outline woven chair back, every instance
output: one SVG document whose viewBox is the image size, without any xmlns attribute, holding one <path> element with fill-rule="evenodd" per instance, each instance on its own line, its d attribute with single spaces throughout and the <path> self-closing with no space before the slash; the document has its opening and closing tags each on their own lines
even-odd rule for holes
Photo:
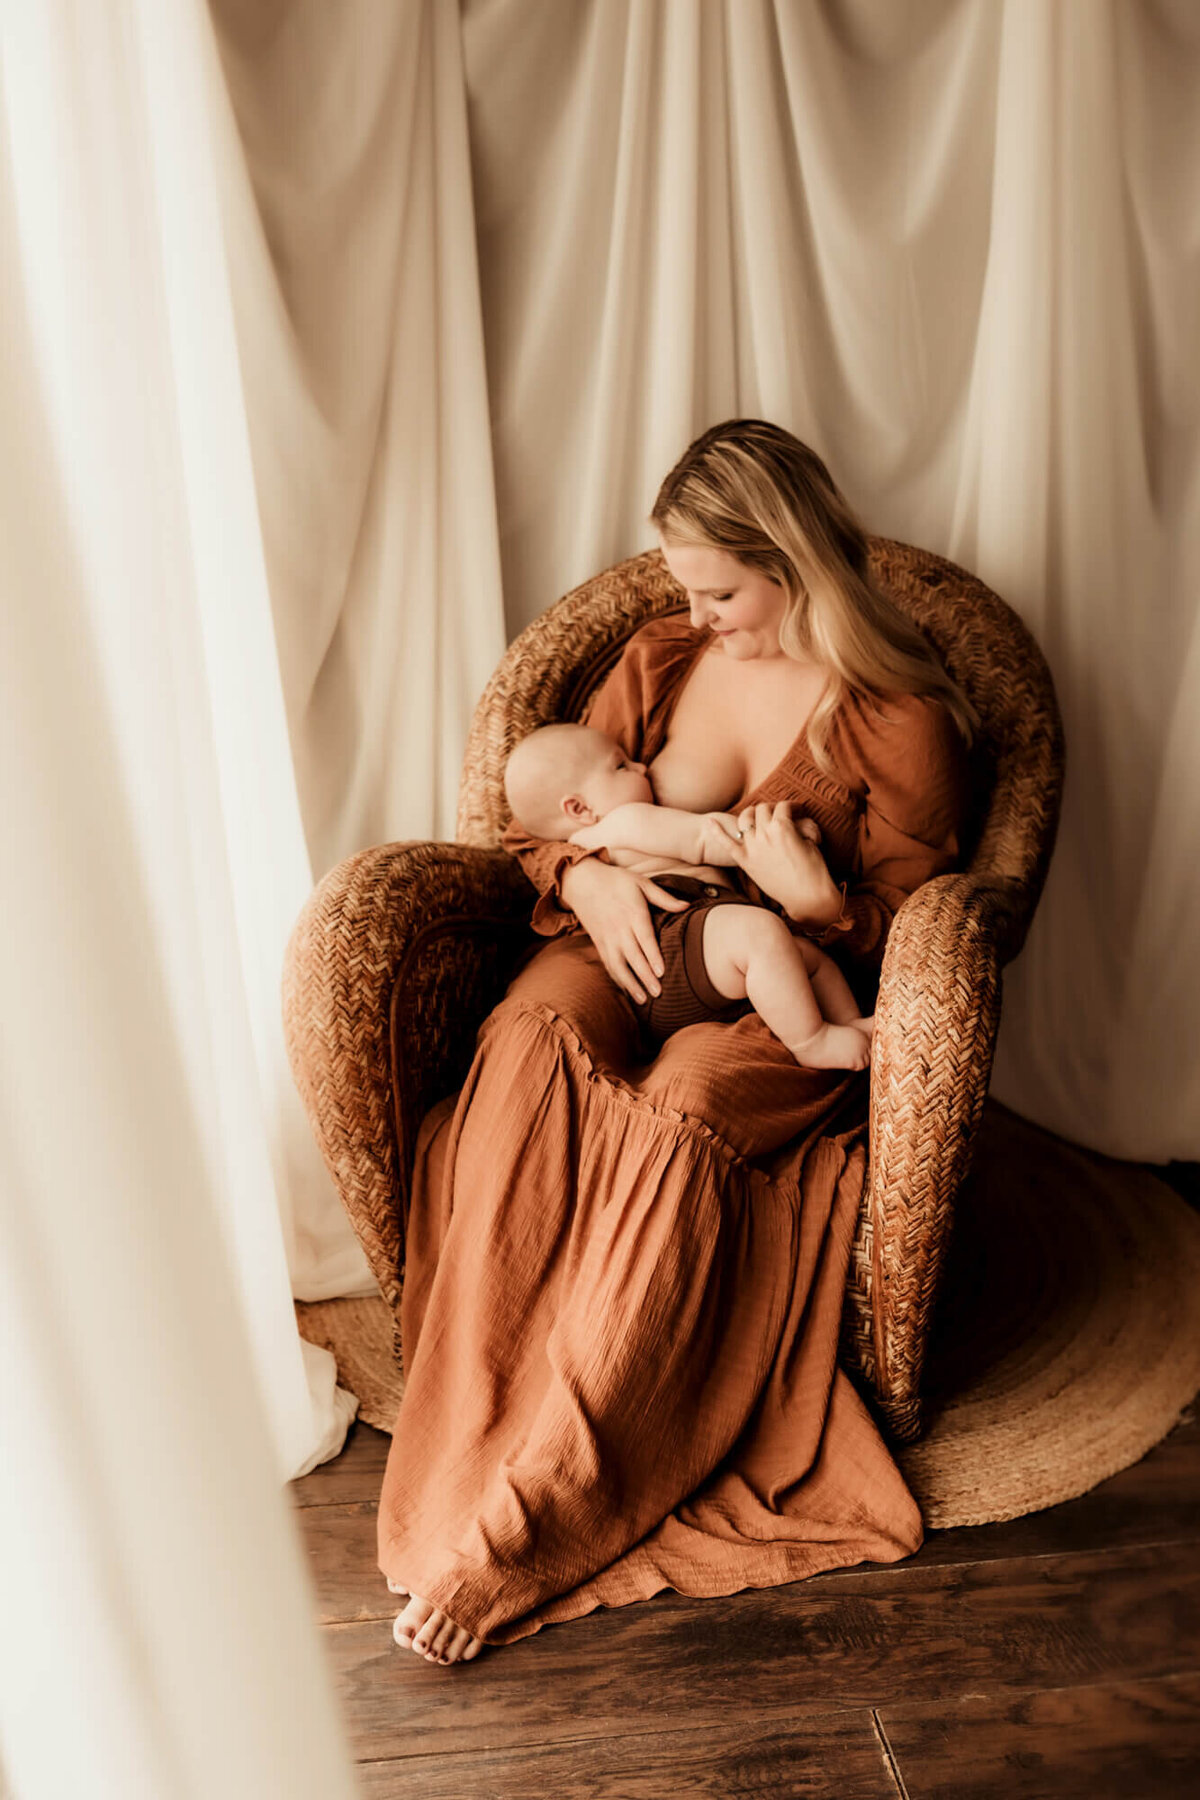
<svg viewBox="0 0 1200 1800">
<path fill-rule="evenodd" d="M 1019 949 L 1045 876 L 1057 823 L 1063 754 L 1061 728 L 1051 677 L 1038 645 L 1016 613 L 976 577 L 936 554 L 891 540 L 872 539 L 870 565 L 880 584 L 935 644 L 946 666 L 968 695 L 982 721 L 975 753 L 977 814 L 968 868 L 1004 892 L 1003 954 L 1005 961 Z M 509 647 L 478 704 L 470 731 L 461 785 L 457 829 L 460 842 L 496 847 L 510 818 L 502 784 L 505 761 L 518 742 L 543 723 L 584 718 L 591 697 L 618 659 L 628 638 L 649 618 L 686 609 L 686 598 L 655 549 L 625 560 L 593 577 L 546 610 Z"/>
</svg>

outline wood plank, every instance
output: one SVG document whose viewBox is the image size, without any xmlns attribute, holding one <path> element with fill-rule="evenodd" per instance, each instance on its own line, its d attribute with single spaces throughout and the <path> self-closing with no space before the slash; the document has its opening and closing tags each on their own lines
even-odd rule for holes
<svg viewBox="0 0 1200 1800">
<path fill-rule="evenodd" d="M 338 1503 L 377 1502 L 391 1440 L 390 1436 L 356 1420 L 351 1426 L 343 1449 L 338 1456 L 288 1485 L 294 1502 L 300 1508 Z"/>
<path fill-rule="evenodd" d="M 880 1721 L 911 1800 L 1095 1800 L 1177 1800 L 1200 1793 L 1200 1678 L 1195 1675 L 1079 1688 L 990 1700 L 966 1697 L 950 1704 L 891 1706 L 881 1709 Z"/>
<path fill-rule="evenodd" d="M 700 1602 L 674 1595 L 598 1613 L 483 1655 L 472 1664 L 442 1670 L 393 1645 L 389 1619 L 323 1627 L 322 1633 L 356 1752 L 365 1759 L 555 1742 L 575 1737 L 682 1728 L 715 1714 L 748 1724 L 787 1707 L 793 1719 L 847 1709 L 1200 1672 L 1200 1566 L 1167 1545 L 1095 1554 L 911 1569 L 900 1584 L 887 1573 L 860 1571 Z"/>
<path fill-rule="evenodd" d="M 897 1790 L 887 1768 L 868 1713 L 812 1718 L 795 1727 L 788 1719 L 612 1738 L 576 1739 L 548 1746 L 464 1755 L 407 1758 L 359 1764 L 357 1772 L 363 1800 L 521 1800 L 597 1800 L 664 1800 L 738 1800 L 771 1795 L 772 1800 L 896 1800 Z"/>
<path fill-rule="evenodd" d="M 917 1568 L 1163 1543 L 1200 1542 L 1200 1422 L 1192 1420 L 1135 1466 L 1077 1500 L 1045 1512 L 998 1524 L 931 1533 L 918 1555 L 901 1565 L 862 1565 L 821 1579 L 845 1579 L 867 1567 L 901 1583 Z M 383 1459 L 371 1467 L 379 1448 L 368 1443 L 354 1455 L 345 1503 L 336 1502 L 333 1483 L 317 1490 L 330 1498 L 309 1501 L 299 1513 L 319 1600 L 319 1617 L 323 1623 L 381 1617 L 388 1612 L 387 1591 L 376 1564 L 375 1512 L 388 1438 L 374 1431 L 370 1437 L 382 1440 Z M 370 1493 L 352 1501 L 349 1496 L 361 1487 L 369 1469 Z M 319 1470 L 292 1487 L 312 1483 Z M 324 1467 L 332 1472 L 344 1458 Z"/>
<path fill-rule="evenodd" d="M 932 1533 L 916 1557 L 896 1566 L 864 1565 L 900 1582 L 917 1568 L 1042 1555 L 1082 1553 L 1103 1548 L 1200 1541 L 1200 1424 L 1192 1422 L 1136 1465 L 1082 1498 L 1046 1512 L 999 1524 Z M 386 1590 L 376 1565 L 375 1514 L 381 1467 L 373 1473 L 374 1492 L 368 1499 L 341 1505 L 332 1499 L 303 1506 L 299 1516 L 319 1597 L 319 1617 L 326 1622 L 382 1617 L 389 1611 Z M 368 1467 L 373 1446 L 353 1466 L 356 1478 Z M 821 1579 L 846 1579 L 862 1570 L 837 1571 Z M 371 1433 L 386 1446 L 390 1440 L 382 1433 Z"/>
<path fill-rule="evenodd" d="M 377 1565 L 376 1503 L 309 1506 L 296 1515 L 307 1547 L 308 1561 L 316 1590 L 319 1622 L 330 1623 L 394 1616 L 401 1603 L 388 1593 L 385 1580 Z"/>
</svg>

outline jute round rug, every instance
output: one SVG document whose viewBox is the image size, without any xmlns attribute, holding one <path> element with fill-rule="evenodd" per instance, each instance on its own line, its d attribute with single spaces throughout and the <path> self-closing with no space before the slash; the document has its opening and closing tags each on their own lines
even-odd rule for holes
<svg viewBox="0 0 1200 1800">
<path fill-rule="evenodd" d="M 1071 1499 L 1139 1459 L 1168 1433 L 1200 1386 L 1200 1219 L 1171 1188 L 1143 1170 L 1075 1149 L 989 1102 L 978 1142 L 973 1175 L 960 1197 L 941 1306 L 927 1365 L 929 1428 L 920 1443 L 899 1449 L 899 1458 L 930 1527 L 977 1524 L 1014 1517 Z M 341 1383 L 360 1398 L 359 1417 L 389 1432 L 402 1394 L 389 1310 L 381 1297 L 296 1305 L 302 1335 L 335 1353 Z"/>
</svg>

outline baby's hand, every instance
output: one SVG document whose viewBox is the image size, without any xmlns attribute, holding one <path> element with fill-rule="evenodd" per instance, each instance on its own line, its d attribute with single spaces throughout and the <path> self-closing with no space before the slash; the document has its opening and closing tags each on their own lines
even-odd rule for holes
<svg viewBox="0 0 1200 1800">
<path fill-rule="evenodd" d="M 703 816 L 701 843 L 701 861 L 714 866 L 735 866 L 742 833 L 736 818 L 731 814 L 715 812 Z"/>
</svg>

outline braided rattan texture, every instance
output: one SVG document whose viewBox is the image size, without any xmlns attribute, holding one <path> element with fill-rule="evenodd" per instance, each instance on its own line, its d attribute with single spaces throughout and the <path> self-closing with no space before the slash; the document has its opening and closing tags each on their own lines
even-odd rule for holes
<svg viewBox="0 0 1200 1800">
<path fill-rule="evenodd" d="M 530 887 L 516 865 L 502 852 L 438 843 L 396 843 L 364 850 L 335 867 L 315 889 L 294 927 L 285 958 L 283 993 L 285 1035 L 292 1068 L 320 1150 L 393 1315 L 398 1315 L 404 1259 L 403 1248 L 416 1131 L 426 1110 L 458 1087 L 471 1060 L 478 1025 L 502 995 L 516 954 L 530 941 Z M 403 1070 L 403 1080 L 392 1084 L 393 1066 Z"/>
<path fill-rule="evenodd" d="M 459 801 L 457 835 L 463 843 L 497 846 L 511 815 L 504 797 L 503 771 L 511 749 L 534 729 L 551 721 L 581 719 L 595 690 L 616 662 L 628 638 L 652 616 L 679 610 L 684 602 L 658 551 L 632 557 L 584 583 L 548 609 L 509 646 L 477 706 L 467 744 Z"/>
<path fill-rule="evenodd" d="M 542 722 L 585 716 L 589 700 L 633 631 L 652 616 L 681 609 L 683 596 L 654 550 L 605 570 L 547 610 L 509 648 L 478 705 L 468 743 L 457 820 L 463 847 L 400 845 L 368 851 L 333 870 L 310 900 L 289 950 L 286 1011 L 292 1064 L 327 1163 L 393 1311 L 398 1304 L 414 1130 L 426 1107 L 462 1080 L 478 1026 L 502 989 L 530 907 L 530 889 L 496 849 L 508 817 L 503 794 L 503 767 L 514 744 Z M 931 638 L 980 713 L 983 814 L 966 873 L 930 881 L 901 908 L 890 934 L 880 989 L 871 1082 L 871 1157 L 843 1323 L 843 1355 L 864 1380 L 898 1437 L 917 1435 L 922 1361 L 957 1188 L 966 1172 L 990 1073 L 1000 999 L 1000 967 L 1020 948 L 1044 879 L 1057 823 L 1062 774 L 1061 728 L 1049 673 L 1034 640 L 1012 610 L 972 575 L 934 554 L 887 540 L 872 542 L 872 565 L 880 581 Z M 396 1019 L 389 1016 L 402 965 L 405 994 Z M 396 1117 L 391 1077 L 393 1052 L 398 1072 Z"/>
<path fill-rule="evenodd" d="M 871 1074 L 869 1176 L 856 1247 L 844 1337 L 853 1340 L 853 1357 L 898 1438 L 911 1439 L 920 1433 L 920 1375 L 952 1219 L 953 1198 L 967 1171 L 990 1076 L 1000 1009 L 1000 969 L 1021 947 L 1042 888 L 1057 828 L 1063 773 L 1062 729 L 1049 671 L 1032 636 L 1009 607 L 974 577 L 936 555 L 880 540 L 872 558 L 877 575 L 932 640 L 981 715 L 979 781 L 987 800 L 967 872 L 930 881 L 903 905 L 889 933 L 878 998 Z"/>
</svg>

